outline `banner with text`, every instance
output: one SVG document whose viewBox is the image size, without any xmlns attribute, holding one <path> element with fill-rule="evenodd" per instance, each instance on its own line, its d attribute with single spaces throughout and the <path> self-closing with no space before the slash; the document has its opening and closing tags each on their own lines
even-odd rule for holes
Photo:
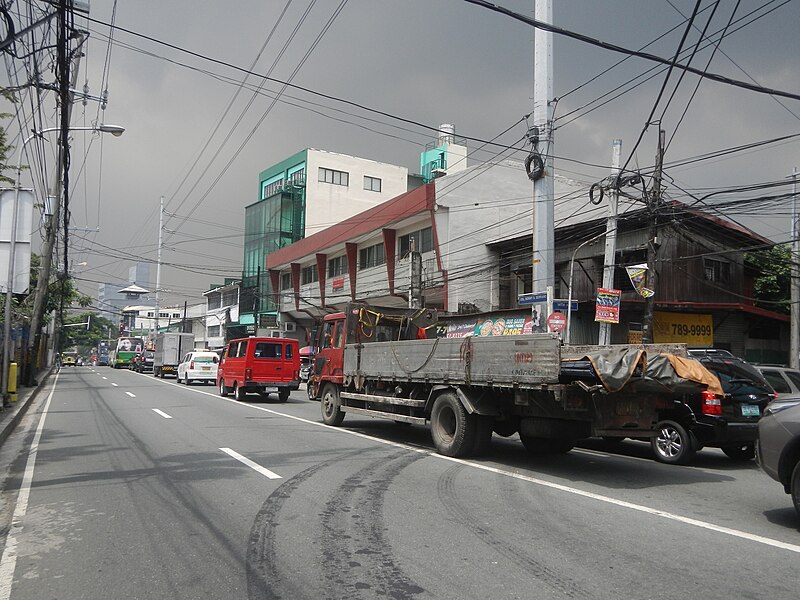
<svg viewBox="0 0 800 600">
<path fill-rule="evenodd" d="M 621 291 L 616 289 L 599 288 L 597 291 L 596 306 L 595 322 L 601 322 L 615 324 L 619 324 L 619 317 L 621 298 Z"/>
<path fill-rule="evenodd" d="M 681 314 L 655 311 L 653 322 L 653 342 L 658 343 L 684 343 L 690 346 L 712 347 L 714 343 L 713 334 L 713 317 L 709 314 Z"/>
</svg>

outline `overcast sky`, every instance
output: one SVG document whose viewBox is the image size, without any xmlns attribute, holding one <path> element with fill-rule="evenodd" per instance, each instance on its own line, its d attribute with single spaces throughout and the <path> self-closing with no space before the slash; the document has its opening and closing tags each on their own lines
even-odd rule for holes
<svg viewBox="0 0 800 600">
<path fill-rule="evenodd" d="M 72 126 L 87 126 L 96 120 L 126 127 L 123 137 L 96 139 L 76 132 L 72 162 L 72 264 L 85 292 L 96 293 L 96 281 L 125 281 L 130 264 L 121 255 L 156 259 L 159 197 L 164 196 L 168 214 L 161 286 L 167 302 L 200 299 L 200 291 L 241 271 L 244 207 L 258 200 L 258 172 L 309 146 L 419 169 L 419 153 L 435 134 L 424 127 L 453 122 L 458 135 L 520 147 L 527 128 L 522 117 L 533 110 L 533 27 L 460 0 L 237 0 L 225 2 L 170 0 L 92 0 L 90 17 L 100 22 L 77 21 L 91 33 L 80 67 L 79 88 L 87 81 L 91 94 L 99 95 L 106 84 L 110 101 L 103 112 L 95 102 L 74 105 Z M 705 80 L 686 109 L 699 78 L 687 73 L 673 99 L 667 103 L 681 72 L 674 71 L 656 114 L 671 141 L 665 157 L 668 196 L 691 202 L 683 190 L 702 196 L 716 189 L 786 180 L 787 186 L 763 193 L 789 193 L 792 167 L 800 164 L 800 143 L 795 139 L 683 165 L 684 159 L 800 132 L 800 103 Z M 607 175 L 613 138 L 623 138 L 623 161 L 628 159 L 665 79 L 664 67 L 635 57 L 597 78 L 625 56 L 557 35 L 554 42 L 556 113 L 556 172 L 588 186 Z M 708 71 L 800 95 L 800 2 L 747 0 L 739 4 L 730 31 L 713 58 Z M 637 51 L 651 42 L 646 51 L 669 59 L 675 53 L 695 3 L 689 0 L 576 0 L 554 3 L 554 25 Z M 787 240 L 791 229 L 790 200 L 730 209 L 730 216 L 774 240 Z M 257 95 L 260 78 L 242 72 L 146 39 L 151 38 L 227 64 L 284 81 L 421 124 L 416 126 L 290 87 L 272 107 L 280 85 L 269 81 Z M 631 161 L 631 168 L 652 168 L 658 125 L 652 125 Z M 593 101 L 655 67 L 650 79 L 587 113 Z M 713 10 L 714 2 L 705 0 L 684 46 L 692 49 Z M 502 148 L 469 141 L 470 165 L 495 159 Z M 714 34 L 726 27 L 736 2 L 720 2 L 707 33 Z M 502 6 L 532 17 L 534 0 L 497 0 Z M 45 126 L 55 125 L 54 97 L 44 97 Z M 691 66 L 705 70 L 713 45 L 695 55 Z M 115 30 L 109 55 L 109 27 L 116 4 L 115 25 L 140 35 Z M 502 156 L 524 159 L 524 152 L 505 151 Z M 743 199 L 753 194 L 722 195 L 723 200 Z M 18 69 L 20 60 L 6 58 L 6 64 Z"/>
</svg>

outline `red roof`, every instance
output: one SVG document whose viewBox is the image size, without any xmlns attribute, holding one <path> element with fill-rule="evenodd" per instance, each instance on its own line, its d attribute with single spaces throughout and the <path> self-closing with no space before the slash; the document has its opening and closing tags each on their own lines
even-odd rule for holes
<svg viewBox="0 0 800 600">
<path fill-rule="evenodd" d="M 347 219 L 339 223 L 269 254 L 266 259 L 266 269 L 274 269 L 313 255 L 338 244 L 352 241 L 358 236 L 378 231 L 404 219 L 433 209 L 435 201 L 435 187 L 432 183 L 421 186 Z"/>
</svg>

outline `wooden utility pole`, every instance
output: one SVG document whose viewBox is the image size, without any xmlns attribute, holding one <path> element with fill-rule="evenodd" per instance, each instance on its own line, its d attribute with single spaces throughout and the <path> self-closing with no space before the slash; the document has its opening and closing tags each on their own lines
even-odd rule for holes
<svg viewBox="0 0 800 600">
<path fill-rule="evenodd" d="M 656 266 L 657 253 L 660 243 L 658 239 L 658 212 L 661 201 L 661 190 L 665 133 L 664 129 L 659 129 L 658 146 L 655 162 L 653 189 L 647 203 L 649 223 L 647 253 L 647 283 L 645 287 L 653 290 L 654 294 L 646 298 L 643 319 L 643 343 L 653 343 L 653 317 L 655 301 L 655 297 L 658 291 L 658 276 Z"/>
</svg>

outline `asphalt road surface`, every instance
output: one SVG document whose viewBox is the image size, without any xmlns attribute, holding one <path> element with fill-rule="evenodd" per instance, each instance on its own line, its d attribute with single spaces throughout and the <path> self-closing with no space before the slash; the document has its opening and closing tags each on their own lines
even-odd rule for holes
<svg viewBox="0 0 800 600">
<path fill-rule="evenodd" d="M 518 439 L 494 437 L 491 457 L 458 461 L 434 453 L 428 428 L 348 416 L 340 429 L 322 425 L 317 404 L 298 391 L 285 403 L 253 396 L 246 403 L 219 397 L 214 386 L 186 386 L 145 375 L 99 367 L 73 367 L 52 376 L 19 427 L 0 449 L 0 469 L 5 470 L 0 513 L 5 540 L 0 570 L 0 599 L 219 598 L 348 599 L 587 598 L 796 599 L 800 593 L 800 524 L 788 496 L 752 462 L 735 463 L 716 450 L 703 450 L 692 467 L 670 466 L 653 462 L 647 444 L 628 440 L 612 452 L 592 441 L 566 455 L 538 457 L 527 454 Z"/>
</svg>

